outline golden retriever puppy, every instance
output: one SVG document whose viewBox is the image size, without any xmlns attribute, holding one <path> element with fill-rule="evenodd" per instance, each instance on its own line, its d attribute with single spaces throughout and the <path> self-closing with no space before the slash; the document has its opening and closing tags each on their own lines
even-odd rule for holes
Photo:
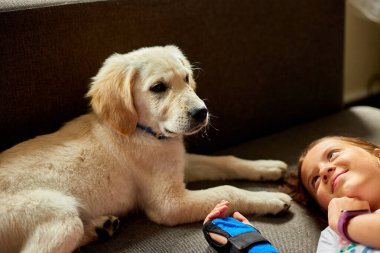
<svg viewBox="0 0 380 253">
<path fill-rule="evenodd" d="M 123 55 L 115 54 L 109 57 L 93 80 L 87 95 L 91 100 L 92 112 L 72 120 L 55 133 L 40 136 L 17 145 L 0 155 L 0 252 L 47 253 L 71 252 L 78 247 L 98 238 L 105 233 L 111 235 L 119 224 L 115 216 L 122 216 L 135 209 L 140 209 L 154 222 L 170 226 L 178 224 L 203 220 L 208 212 L 222 199 L 229 200 L 235 208 L 243 213 L 277 213 L 289 208 L 291 199 L 287 194 L 271 192 L 250 192 L 230 186 L 224 186 L 196 191 L 186 190 L 184 182 L 185 175 L 188 181 L 203 179 L 251 179 L 278 180 L 286 169 L 284 162 L 270 160 L 250 161 L 229 156 L 213 157 L 186 154 L 183 144 L 183 136 L 195 133 L 207 125 L 209 116 L 205 103 L 193 92 L 196 86 L 190 64 L 181 51 L 175 46 L 144 48 Z"/>
</svg>

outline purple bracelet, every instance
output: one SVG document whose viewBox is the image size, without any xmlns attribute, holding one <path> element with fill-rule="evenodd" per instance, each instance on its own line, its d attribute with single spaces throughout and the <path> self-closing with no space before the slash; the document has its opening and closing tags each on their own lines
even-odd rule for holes
<svg viewBox="0 0 380 253">
<path fill-rule="evenodd" d="M 356 243 L 355 241 L 351 239 L 351 238 L 348 234 L 347 227 L 350 220 L 351 219 L 356 216 L 370 213 L 370 210 L 364 209 L 366 210 L 342 210 L 338 221 L 338 231 L 340 236 L 345 240 L 349 242 L 353 242 Z"/>
</svg>

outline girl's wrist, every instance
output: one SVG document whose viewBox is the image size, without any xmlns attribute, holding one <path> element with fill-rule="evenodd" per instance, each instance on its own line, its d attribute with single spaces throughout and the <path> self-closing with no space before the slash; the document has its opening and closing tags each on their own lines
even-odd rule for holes
<svg viewBox="0 0 380 253">
<path fill-rule="evenodd" d="M 339 234 L 342 239 L 348 242 L 355 242 L 350 236 L 348 232 L 348 225 L 351 219 L 359 215 L 366 214 L 370 213 L 370 210 L 366 209 L 361 209 L 363 210 L 342 210 L 338 221 L 338 228 L 337 226 L 338 232 Z"/>
</svg>

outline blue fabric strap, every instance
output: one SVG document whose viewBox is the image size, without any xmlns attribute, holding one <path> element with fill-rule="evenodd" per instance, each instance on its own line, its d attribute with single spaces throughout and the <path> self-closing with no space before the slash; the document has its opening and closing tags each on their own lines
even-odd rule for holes
<svg viewBox="0 0 380 253">
<path fill-rule="evenodd" d="M 224 218 L 218 218 L 211 221 L 211 223 L 218 227 L 221 230 L 228 233 L 231 237 L 227 240 L 234 246 L 230 248 L 230 252 L 238 252 L 261 253 L 278 253 L 278 251 L 262 236 L 258 230 L 253 227 L 239 221 L 231 217 L 226 217 Z M 208 232 L 213 232 L 212 230 Z"/>
</svg>

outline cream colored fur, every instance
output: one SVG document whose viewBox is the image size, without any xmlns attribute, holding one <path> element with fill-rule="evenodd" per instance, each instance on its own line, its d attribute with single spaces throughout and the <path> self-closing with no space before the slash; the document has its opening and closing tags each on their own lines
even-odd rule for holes
<svg viewBox="0 0 380 253">
<path fill-rule="evenodd" d="M 178 48 L 171 46 L 139 49 L 124 55 L 115 54 L 108 58 L 96 76 L 87 95 L 91 100 L 93 112 L 74 119 L 56 132 L 29 140 L 15 146 L 0 155 L 0 252 L 47 253 L 71 252 L 78 247 L 96 239 L 95 226 L 101 226 L 106 215 L 123 216 L 132 210 L 141 209 L 154 222 L 170 226 L 178 224 L 199 221 L 222 199 L 229 200 L 234 208 L 244 213 L 277 213 L 287 209 L 291 200 L 289 196 L 282 193 L 244 191 L 231 186 L 224 186 L 191 192 L 185 188 L 184 177 L 189 181 L 204 179 L 227 179 L 276 180 L 280 178 L 287 166 L 281 161 L 253 161 L 243 160 L 230 156 L 212 157 L 186 154 L 182 140 L 183 136 L 197 132 L 208 123 L 208 117 L 196 124 L 188 113 L 195 109 L 206 108 L 202 100 L 197 97 L 190 64 Z M 160 140 L 136 127 L 137 122 L 147 125 L 159 133 L 172 138 L 165 140 Z M 152 92 L 152 87 L 162 82 L 168 89 L 163 92 Z"/>
</svg>

